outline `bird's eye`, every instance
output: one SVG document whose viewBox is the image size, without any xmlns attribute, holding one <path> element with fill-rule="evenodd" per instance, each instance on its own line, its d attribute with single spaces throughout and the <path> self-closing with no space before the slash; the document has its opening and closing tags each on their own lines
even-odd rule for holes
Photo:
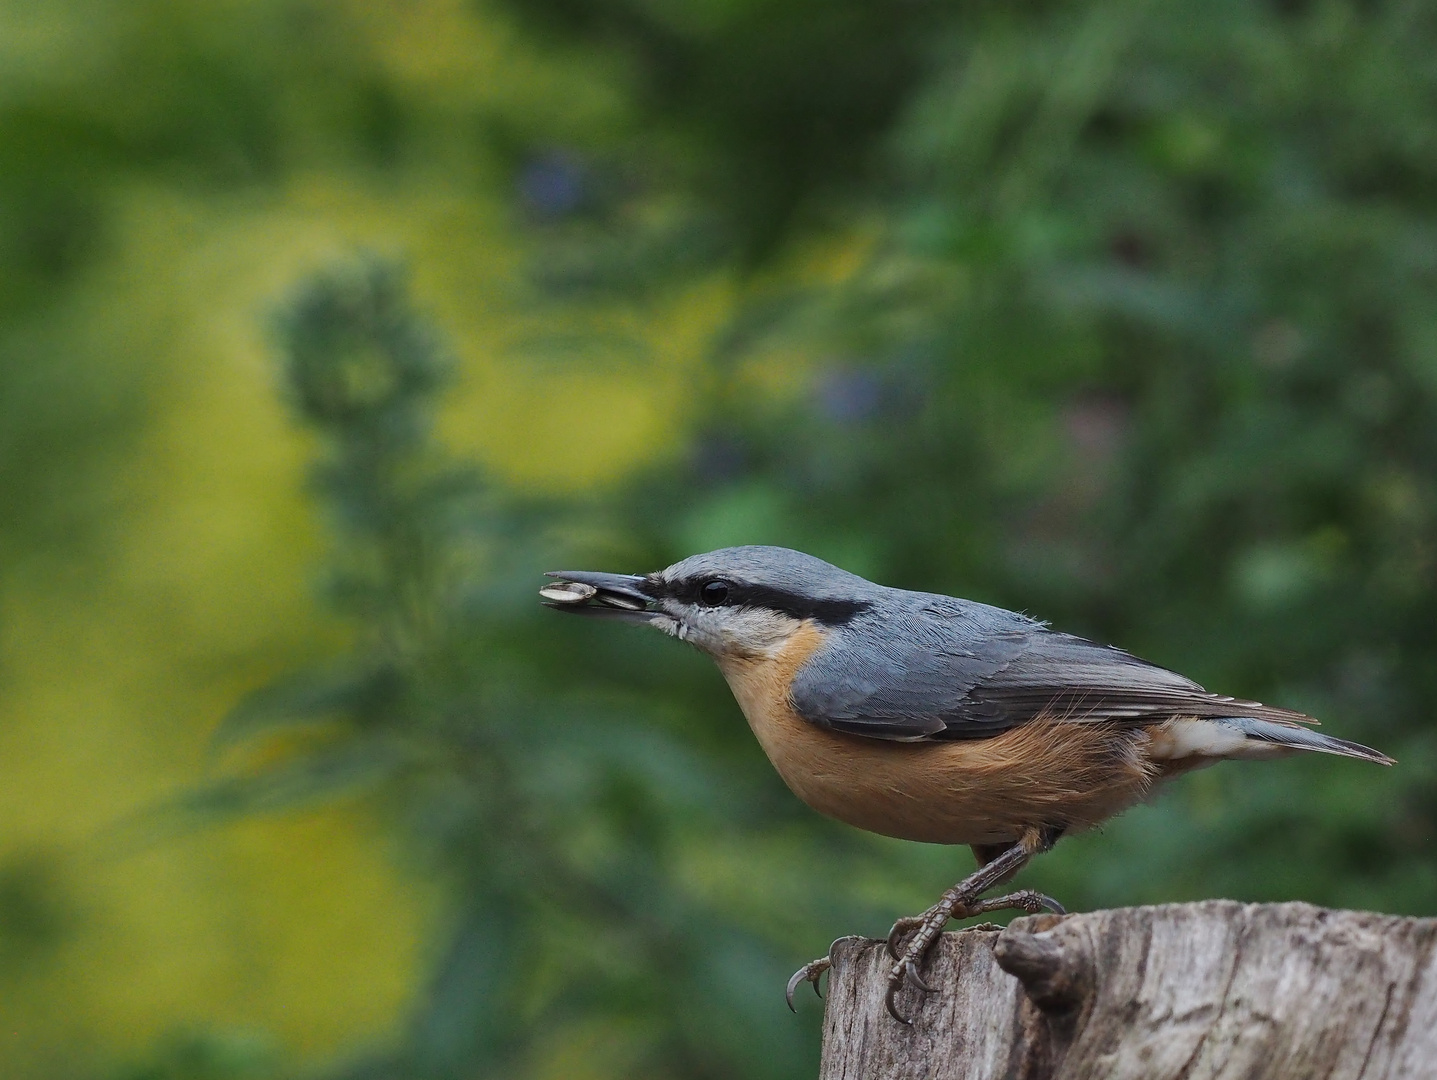
<svg viewBox="0 0 1437 1080">
<path fill-rule="evenodd" d="M 699 594 L 700 603 L 704 606 L 713 607 L 721 605 L 727 600 L 729 592 L 729 584 L 722 580 L 716 579 L 706 582 L 701 588 Z"/>
</svg>

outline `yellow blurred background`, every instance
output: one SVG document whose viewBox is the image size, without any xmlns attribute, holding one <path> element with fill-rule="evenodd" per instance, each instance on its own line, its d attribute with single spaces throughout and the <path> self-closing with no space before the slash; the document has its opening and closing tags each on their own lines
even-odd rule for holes
<svg viewBox="0 0 1437 1080">
<path fill-rule="evenodd" d="M 103 513 L 83 542 L 5 565 L 0 744 L 0 862 L 33 866 L 62 903 L 55 957 L 0 980 L 0 1060 L 21 1072 L 60 1074 L 87 1061 L 138 1058 L 163 1037 L 216 1022 L 269 1036 L 303 1059 L 323 1060 L 390 1032 L 415 993 L 435 897 L 402 872 L 363 810 L 343 808 L 252 820 L 118 854 L 105 840 L 118 823 L 206 774 L 214 726 L 242 695 L 294 665 L 335 653 L 345 636 L 314 601 L 323 530 L 304 489 L 310 447 L 283 407 L 269 317 L 299 279 L 361 251 L 396 256 L 412 266 L 415 301 L 457 346 L 459 376 L 441 425 L 445 441 L 507 483 L 543 492 L 588 488 L 673 450 L 706 338 L 731 309 L 725 282 L 698 283 L 642 317 L 622 306 L 575 312 L 567 332 L 593 353 L 583 371 L 535 363 L 536 316 L 520 302 L 522 264 L 509 209 L 474 183 L 491 166 L 472 150 L 445 146 L 446 121 L 479 107 L 546 114 L 573 130 L 615 122 L 616 96 L 594 70 L 541 60 L 521 47 L 503 20 L 457 0 L 394 5 L 356 0 L 322 15 L 348 35 L 347 48 L 394 80 L 409 107 L 432 119 L 435 153 L 399 175 L 339 167 L 323 153 L 272 188 L 218 197 L 140 176 L 116 176 L 103 192 L 112 222 L 104 253 L 46 317 L 45 329 L 116 394 L 140 394 L 144 411 L 125 445 L 83 478 Z M 0 7 L 0 71 L 12 94 L 125 95 L 123 68 L 158 36 L 225 33 L 274 34 L 287 5 L 267 3 L 121 5 L 50 2 Z M 324 117 L 294 117 L 295 139 L 324 126 Z M 287 104 L 299 113 L 325 107 L 299 90 Z"/>
</svg>

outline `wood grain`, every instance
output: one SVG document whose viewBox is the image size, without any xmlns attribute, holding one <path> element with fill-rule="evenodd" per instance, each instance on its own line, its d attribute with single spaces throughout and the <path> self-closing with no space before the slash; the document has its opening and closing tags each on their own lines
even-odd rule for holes
<svg viewBox="0 0 1437 1080">
<path fill-rule="evenodd" d="M 904 991 L 904 1008 L 917 1018 L 911 1029 L 894 1022 L 882 1008 L 888 962 L 882 942 L 847 937 L 833 944 L 820 1080 L 1047 1080 L 1385 1080 L 1437 1077 L 1437 920 L 1323 909 L 1304 904 L 1252 905 L 1212 900 L 1206 903 L 1112 910 L 1065 917 L 1043 915 L 1015 920 L 1007 930 L 944 934 L 925 968 L 925 978 L 940 990 L 919 1007 L 917 990 Z"/>
</svg>

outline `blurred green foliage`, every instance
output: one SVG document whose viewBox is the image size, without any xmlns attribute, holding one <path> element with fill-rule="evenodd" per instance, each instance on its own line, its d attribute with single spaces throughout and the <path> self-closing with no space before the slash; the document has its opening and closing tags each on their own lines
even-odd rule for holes
<svg viewBox="0 0 1437 1080">
<path fill-rule="evenodd" d="M 803 1066 L 787 1024 L 754 987 L 781 978 L 782 964 L 761 934 L 687 888 L 679 868 L 718 841 L 742 817 L 735 793 L 693 747 L 649 722 L 653 704 L 596 703 L 584 679 L 565 676 L 557 651 L 578 645 L 531 623 L 534 524 L 549 516 L 491 490 L 446 460 L 424 436 L 443 364 L 422 326 L 407 309 L 397 270 L 367 262 L 312 281 L 281 320 L 292 399 L 301 418 L 318 429 L 326 446 L 315 480 L 339 535 L 329 593 L 362 629 L 353 666 L 294 677 L 251 696 L 218 731 L 223 746 L 311 728 L 316 736 L 276 763 L 222 781 L 185 800 L 191 814 L 278 809 L 358 785 L 379 788 L 427 870 L 441 874 L 452 895 L 448 939 L 406 1041 L 397 1052 L 344 1069 L 342 1075 L 461 1076 L 540 1066 L 552 1032 L 598 1031 L 624 1075 L 790 1072 Z"/>
<path fill-rule="evenodd" d="M 0 538 L 7 588 L 43 553 L 103 541 L 117 469 L 183 366 L 148 359 L 172 326 L 165 264 L 217 215 L 256 214 L 208 234 L 207 265 L 239 264 L 250 220 L 279 220 L 259 235 L 278 248 L 296 189 L 338 190 L 333 219 L 385 218 L 372 243 L 407 257 L 415 285 L 386 258 L 348 257 L 315 276 L 287 258 L 273 349 L 284 358 L 284 395 L 316 458 L 310 492 L 330 528 L 323 597 L 347 628 L 319 650 L 289 642 L 255 664 L 236 646 L 200 661 L 253 688 L 218 730 L 219 774 L 179 803 L 202 822 L 354 799 L 389 827 L 399 864 L 440 891 L 420 988 L 400 1028 L 329 1052 L 335 1077 L 802 1076 L 815 1068 L 817 1009 L 790 1018 L 779 997 L 785 975 L 841 933 L 879 933 L 965 872 L 967 854 L 868 837 L 815 818 L 773 776 L 711 664 L 655 634 L 550 617 L 533 597 L 541 569 L 647 570 L 727 542 L 789 543 L 883 582 L 1014 606 L 1190 674 L 1215 690 L 1300 708 L 1400 759 L 1391 772 L 1318 757 L 1203 771 L 1095 835 L 1068 839 L 1024 876 L 1076 908 L 1226 895 L 1432 914 L 1437 903 L 1437 751 L 1428 720 L 1437 662 L 1437 17 L 1421 3 L 1130 1 L 956 5 L 923 0 L 515 0 L 509 4 L 315 5 L 283 0 L 208 9 L 154 0 L 123 12 L 76 1 L 4 15 L 13 45 L 0 45 L 0 476 L 8 496 Z M 675 437 L 617 483 L 512 483 L 488 441 L 482 467 L 446 436 L 444 402 L 477 400 L 464 378 L 475 348 L 514 351 L 523 376 L 482 381 L 485 416 L 515 411 L 504 393 L 531 377 L 543 396 L 532 413 L 591 438 L 631 423 L 627 401 L 652 400 Z M 6 851 L 0 866 L 0 990 L 20 986 L 91 917 L 69 883 L 75 867 L 44 849 Z M 217 1005 L 212 1030 L 182 1029 L 115 1065 L 92 1053 L 86 1075 L 192 1080 L 289 1075 L 297 1064 Z M 652 344 L 680 327 L 704 340 L 705 360 L 670 382 Z M 483 322 L 462 322 L 459 277 L 504 282 Z M 544 455 L 551 435 L 505 424 L 514 455 Z M 64 1057 L 30 1054 L 16 1075 L 78 1075 Z M 134 275 L 134 232 L 176 235 Z M 165 190 L 169 209 L 136 218 L 135 191 Z M 148 304 L 161 313 L 135 331 L 115 313 Z M 478 207 L 459 220 L 430 207 Z"/>
</svg>

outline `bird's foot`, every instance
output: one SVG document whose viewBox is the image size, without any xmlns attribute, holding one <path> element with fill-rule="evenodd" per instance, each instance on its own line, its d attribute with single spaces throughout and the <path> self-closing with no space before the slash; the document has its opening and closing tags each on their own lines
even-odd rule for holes
<svg viewBox="0 0 1437 1080">
<path fill-rule="evenodd" d="M 1033 915 L 1045 910 L 1055 914 L 1066 915 L 1067 911 L 1060 903 L 1051 897 L 1033 890 L 1020 890 L 1002 896 L 982 901 L 970 909 L 971 915 L 1001 910 L 1020 910 L 1029 915 Z"/>
<path fill-rule="evenodd" d="M 887 1010 L 898 1022 L 912 1026 L 912 1019 L 901 1014 L 897 1006 L 897 996 L 907 981 L 926 994 L 934 989 L 923 980 L 919 968 L 949 920 L 956 918 L 966 918 L 995 911 L 1016 909 L 1032 915 L 1046 909 L 1058 914 L 1066 914 L 1065 909 L 1056 900 L 1033 890 L 1021 890 L 983 901 L 965 902 L 961 893 L 950 890 L 939 902 L 919 916 L 901 918 L 895 922 L 888 935 L 887 948 L 894 961 L 888 976 L 888 989 L 885 999 Z M 999 929 L 994 924 L 984 923 L 962 929 Z"/>
<path fill-rule="evenodd" d="M 822 998 L 820 983 L 823 973 L 830 969 L 832 962 L 828 955 L 801 966 L 791 977 L 786 986 L 785 997 L 790 1010 L 796 1012 L 794 1001 L 794 994 L 798 986 L 804 982 L 810 983 L 818 997 Z"/>
<path fill-rule="evenodd" d="M 956 916 L 962 918 L 971 913 L 958 897 L 946 894 L 939 902 L 919 916 L 900 918 L 889 932 L 887 947 L 894 960 L 888 975 L 888 988 L 885 998 L 885 1005 L 890 1015 L 899 1022 L 911 1026 L 913 1021 L 899 1011 L 896 998 L 906 981 L 925 993 L 932 992 L 934 988 L 926 983 L 921 976 L 920 965 L 950 919 Z"/>
<path fill-rule="evenodd" d="M 892 959 L 897 960 L 903 955 L 902 945 L 909 935 L 923 925 L 925 920 L 933 914 L 936 908 L 931 908 L 919 915 L 900 917 L 892 926 L 887 936 L 886 943 L 887 951 Z"/>
<path fill-rule="evenodd" d="M 1066 910 L 1057 900 L 1032 890 L 1022 890 L 971 905 L 964 912 L 954 908 L 947 919 L 964 918 L 1000 910 L 1020 910 L 1030 915 L 1045 910 L 1058 914 L 1067 914 Z M 897 961 L 903 954 L 901 946 L 905 937 L 920 927 L 939 909 L 939 904 L 917 916 L 899 918 L 892 926 L 887 936 L 886 945 L 890 957 Z M 997 923 L 985 922 L 959 928 L 959 932 L 1003 929 Z"/>
</svg>

